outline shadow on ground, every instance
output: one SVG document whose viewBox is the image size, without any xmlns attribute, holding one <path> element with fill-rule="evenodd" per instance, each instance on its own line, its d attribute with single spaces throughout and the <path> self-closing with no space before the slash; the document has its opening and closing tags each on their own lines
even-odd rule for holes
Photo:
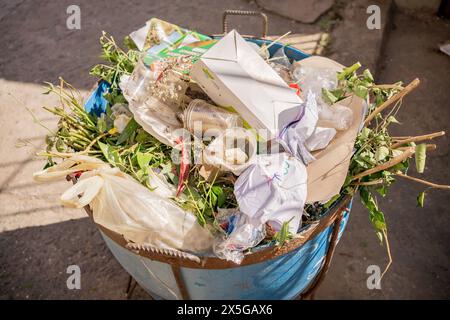
<svg viewBox="0 0 450 320">
<path fill-rule="evenodd" d="M 84 218 L 38 227 L 31 227 L 0 233 L 0 299 L 126 299 L 125 292 L 128 279 L 128 275 L 115 260 L 104 243 L 99 232 L 89 218 Z M 79 265 L 81 272 L 81 290 L 69 290 L 66 283 L 69 276 L 66 272 L 69 265 Z M 137 287 L 133 294 L 134 299 L 150 298 L 141 288 Z"/>
</svg>

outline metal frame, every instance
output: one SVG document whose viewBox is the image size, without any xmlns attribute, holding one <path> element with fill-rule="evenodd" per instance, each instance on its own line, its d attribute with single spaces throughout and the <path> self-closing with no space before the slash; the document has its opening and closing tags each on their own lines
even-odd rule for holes
<svg viewBox="0 0 450 320">
<path fill-rule="evenodd" d="M 262 27 L 263 27 L 262 34 L 262 38 L 266 38 L 268 33 L 268 19 L 267 15 L 261 12 L 252 11 L 236 10 L 226 10 L 223 14 L 223 20 L 222 18 L 223 26 L 223 33 L 224 35 L 228 33 L 228 22 L 227 20 L 228 16 L 232 15 L 245 16 L 259 16 L 261 17 L 263 22 Z"/>
</svg>

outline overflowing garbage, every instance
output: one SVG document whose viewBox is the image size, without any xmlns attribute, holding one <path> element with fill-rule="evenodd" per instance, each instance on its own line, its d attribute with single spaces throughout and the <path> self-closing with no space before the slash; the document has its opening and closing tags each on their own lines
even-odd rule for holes
<svg viewBox="0 0 450 320">
<path fill-rule="evenodd" d="M 341 198 L 359 192 L 381 241 L 387 230 L 384 216 L 373 196 L 378 192 L 382 197 L 397 176 L 407 177 L 408 159 L 413 155 L 424 161 L 424 152 L 435 147 L 416 142 L 440 136 L 442 132 L 420 137 L 390 137 L 387 127 L 398 122 L 394 116 L 402 97 L 414 88 L 418 82 L 405 87 L 400 83 L 377 86 L 369 70 L 358 75 L 359 63 L 347 68 L 327 58 L 309 57 L 297 61 L 286 55 L 285 46 L 276 42 L 247 40 L 234 30 L 219 38 L 214 38 L 156 19 L 150 19 L 144 27 L 132 33 L 124 41 L 129 51 L 122 50 L 111 36 L 102 35 L 101 42 L 106 63 L 95 66 L 90 73 L 101 79 L 98 87 L 84 104 L 74 88 L 62 79 L 59 86 L 50 85 L 49 91 L 60 96 L 61 106 L 46 109 L 60 118 L 57 132 L 47 137 L 47 149 L 40 154 L 48 158 L 46 168 L 34 174 L 36 181 L 47 181 L 69 177 L 77 182 L 62 194 L 61 201 L 66 206 L 91 208 L 94 222 L 121 235 L 129 242 L 205 256 L 215 256 L 239 264 L 252 249 L 263 244 L 282 245 L 291 238 L 300 236 L 303 229 L 318 220 Z M 395 106 L 386 117 L 379 113 L 394 102 Z"/>
</svg>

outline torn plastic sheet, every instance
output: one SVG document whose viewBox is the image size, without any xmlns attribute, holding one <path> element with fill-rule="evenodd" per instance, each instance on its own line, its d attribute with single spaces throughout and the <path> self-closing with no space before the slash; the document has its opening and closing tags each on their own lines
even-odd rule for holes
<svg viewBox="0 0 450 320">
<path fill-rule="evenodd" d="M 222 234 L 215 237 L 213 250 L 217 257 L 239 264 L 241 263 L 244 257 L 244 251 L 256 246 L 266 237 L 265 225 L 261 224 L 257 221 L 253 221 L 246 215 L 239 212 L 235 212 L 228 217 L 232 224 L 232 231 L 227 235 Z"/>
</svg>

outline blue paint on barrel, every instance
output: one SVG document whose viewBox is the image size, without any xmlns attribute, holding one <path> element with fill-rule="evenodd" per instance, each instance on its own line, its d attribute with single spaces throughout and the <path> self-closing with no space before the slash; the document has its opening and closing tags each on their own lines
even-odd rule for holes
<svg viewBox="0 0 450 320">
<path fill-rule="evenodd" d="M 333 228 L 333 224 L 311 239 L 302 246 L 278 258 L 236 268 L 222 269 L 206 269 L 180 268 L 188 292 L 191 299 L 293 299 L 306 289 L 321 269 L 324 262 Z M 340 228 L 341 236 L 349 217 L 349 208 L 344 214 Z M 202 282 L 202 287 L 195 285 Z"/>
<path fill-rule="evenodd" d="M 208 269 L 179 267 L 188 294 L 191 299 L 289 299 L 293 299 L 305 290 L 322 268 L 330 242 L 333 226 L 332 224 L 303 245 L 284 255 L 258 263 L 233 268 L 219 269 Z M 170 264 L 149 259 L 124 248 L 103 233 L 101 233 L 108 247 L 122 267 L 155 299 L 178 299 L 182 298 L 173 270 Z M 96 114 L 106 107 L 103 94 L 108 91 L 108 86 L 101 82 L 99 86 L 90 97 L 85 109 Z M 290 59 L 298 61 L 309 56 L 296 48 L 284 46 L 285 53 Z M 347 223 L 352 203 L 350 202 L 343 215 L 340 227 L 338 240 L 341 236 Z M 284 45 L 275 43 L 269 50 L 271 55 Z M 257 39 L 246 39 L 261 45 L 272 41 Z"/>
<path fill-rule="evenodd" d="M 323 265 L 333 229 L 333 224 L 300 247 L 280 257 L 258 263 L 232 268 L 223 269 L 179 268 L 190 299 L 210 299 L 221 300 L 234 299 L 238 300 L 255 299 L 269 300 L 274 299 L 293 299 L 305 290 L 321 269 Z M 125 270 L 155 299 L 181 299 L 181 294 L 170 264 L 158 261 L 150 260 L 124 248 L 102 233 L 104 240 L 115 257 Z M 349 216 L 351 205 L 351 201 L 343 215 L 339 231 L 338 240 L 345 229 Z"/>
</svg>

